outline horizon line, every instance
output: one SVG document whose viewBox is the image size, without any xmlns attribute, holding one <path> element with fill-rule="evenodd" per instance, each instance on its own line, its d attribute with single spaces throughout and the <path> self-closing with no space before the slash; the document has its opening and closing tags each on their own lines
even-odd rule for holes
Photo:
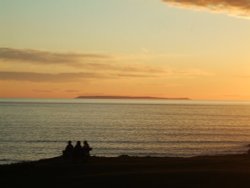
<svg viewBox="0 0 250 188">
<path fill-rule="evenodd" d="M 53 100 L 59 99 L 57 100 L 64 99 L 78 99 L 75 97 L 71 98 L 71 97 L 66 98 L 56 97 L 39 97 L 41 98 L 37 97 L 0 97 L 0 99 L 45 99 L 43 100 L 50 99 L 55 99 Z M 242 102 L 247 101 L 245 102 L 250 102 L 250 99 L 215 99 L 217 98 L 213 99 L 203 98 L 198 99 L 196 98 L 191 98 L 193 99 L 188 98 L 188 100 L 197 101 L 237 101 Z M 166 100 L 169 98 L 165 97 L 158 97 L 158 99 Z M 154 100 L 154 97 L 150 98 L 149 96 L 148 100 L 150 100 L 150 99 Z M 175 98 L 177 101 L 179 97 L 177 97 Z M 171 98 L 169 99 L 174 99 L 172 98 Z M 157 98 L 156 96 L 155 98 Z M 146 98 L 145 100 L 147 100 Z"/>
</svg>

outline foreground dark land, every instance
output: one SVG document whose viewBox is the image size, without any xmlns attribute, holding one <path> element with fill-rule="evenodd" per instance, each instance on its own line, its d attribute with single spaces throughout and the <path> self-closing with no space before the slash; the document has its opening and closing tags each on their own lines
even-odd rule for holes
<svg viewBox="0 0 250 188">
<path fill-rule="evenodd" d="M 0 166 L 0 187 L 69 187 L 67 188 L 76 187 L 172 187 L 170 188 L 180 187 L 250 187 L 250 155 L 228 155 L 226 156 L 206 156 L 187 158 L 165 158 L 143 157 L 118 157 L 114 158 L 92 157 L 86 162 L 68 162 L 61 159 L 60 157 L 32 162 Z"/>
</svg>

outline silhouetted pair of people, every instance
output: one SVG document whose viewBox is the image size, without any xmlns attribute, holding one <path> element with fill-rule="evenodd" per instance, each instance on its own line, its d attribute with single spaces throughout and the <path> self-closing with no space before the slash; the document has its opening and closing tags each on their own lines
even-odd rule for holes
<svg viewBox="0 0 250 188">
<path fill-rule="evenodd" d="M 68 143 L 64 151 L 63 152 L 63 157 L 66 159 L 85 159 L 89 157 L 90 156 L 90 152 L 92 149 L 89 145 L 87 141 L 85 141 L 83 142 L 83 146 L 82 146 L 80 141 L 76 141 L 78 142 L 76 143 L 75 147 L 73 146 L 71 141 L 68 141 Z"/>
</svg>

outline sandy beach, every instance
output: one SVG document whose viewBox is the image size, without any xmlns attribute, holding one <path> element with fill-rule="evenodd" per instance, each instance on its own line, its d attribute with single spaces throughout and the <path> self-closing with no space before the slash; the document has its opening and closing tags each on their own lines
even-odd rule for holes
<svg viewBox="0 0 250 188">
<path fill-rule="evenodd" d="M 187 158 L 149 157 L 134 157 L 124 156 L 111 158 L 101 157 L 92 157 L 86 162 L 76 162 L 66 161 L 59 157 L 37 161 L 0 166 L 1 180 L 1 187 L 191 187 L 248 187 L 250 184 L 250 156 L 244 154 L 240 155 L 208 156 L 203 156 Z"/>
</svg>

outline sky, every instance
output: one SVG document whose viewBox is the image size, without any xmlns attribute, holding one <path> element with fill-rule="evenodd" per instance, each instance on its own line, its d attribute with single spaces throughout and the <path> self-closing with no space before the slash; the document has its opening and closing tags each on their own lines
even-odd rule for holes
<svg viewBox="0 0 250 188">
<path fill-rule="evenodd" d="M 86 1 L 80 0 L 69 1 L 65 0 L 39 0 L 0 0 L 0 98 L 73 98 L 80 95 L 144 96 L 161 97 L 187 97 L 193 99 L 244 100 L 250 100 L 250 0 L 203 0 L 107 0 L 103 1 L 97 0 Z"/>
</svg>

